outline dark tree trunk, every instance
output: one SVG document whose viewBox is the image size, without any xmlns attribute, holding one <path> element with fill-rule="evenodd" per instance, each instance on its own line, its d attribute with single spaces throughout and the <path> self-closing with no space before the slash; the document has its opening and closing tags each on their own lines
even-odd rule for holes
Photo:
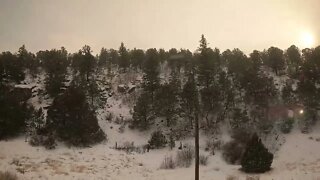
<svg viewBox="0 0 320 180">
<path fill-rule="evenodd" d="M 199 125 L 198 112 L 195 112 L 195 180 L 199 180 Z"/>
</svg>

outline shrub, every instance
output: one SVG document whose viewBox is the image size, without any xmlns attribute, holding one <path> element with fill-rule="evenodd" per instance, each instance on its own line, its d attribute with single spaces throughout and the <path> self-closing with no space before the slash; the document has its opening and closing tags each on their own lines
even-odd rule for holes
<svg viewBox="0 0 320 180">
<path fill-rule="evenodd" d="M 35 146 L 43 146 L 47 149 L 54 149 L 56 145 L 55 139 L 52 134 L 45 135 L 41 135 L 37 134 L 38 135 L 33 135 L 30 140 L 29 143 L 30 145 Z"/>
<path fill-rule="evenodd" d="M 252 137 L 252 133 L 253 134 L 251 130 L 246 128 L 241 128 L 243 129 L 234 129 L 232 132 L 232 133 L 231 137 L 236 141 L 239 143 L 243 144 L 247 144 L 251 137 Z"/>
<path fill-rule="evenodd" d="M 200 165 L 202 165 L 206 166 L 208 163 L 208 156 L 207 156 L 200 154 L 199 159 Z"/>
<path fill-rule="evenodd" d="M 240 179 L 236 176 L 230 175 L 226 177 L 226 180 L 238 180 Z"/>
<path fill-rule="evenodd" d="M 162 163 L 161 164 L 160 169 L 174 169 L 176 166 L 174 161 L 172 157 L 173 156 L 165 156 L 165 157 Z"/>
<path fill-rule="evenodd" d="M 169 139 L 169 143 L 170 149 L 173 149 L 175 146 L 175 142 L 174 138 L 172 134 L 170 134 Z"/>
<path fill-rule="evenodd" d="M 0 170 L 0 180 L 17 180 L 18 179 L 16 174 L 15 174 L 11 172 L 7 172 L 9 171 L 1 172 Z"/>
<path fill-rule="evenodd" d="M 287 118 L 287 119 L 281 122 L 280 127 L 281 132 L 286 134 L 290 133 L 293 127 L 294 121 L 294 119 L 292 118 Z"/>
<path fill-rule="evenodd" d="M 243 155 L 244 149 L 245 151 L 245 147 L 242 143 L 235 141 L 237 140 L 232 140 L 224 145 L 222 149 L 222 155 L 225 161 L 231 164 L 240 164 Z"/>
<path fill-rule="evenodd" d="M 192 163 L 192 161 L 194 157 L 194 149 L 192 147 L 188 146 L 186 148 L 182 149 L 183 150 L 177 152 L 176 160 L 177 164 L 177 166 L 182 167 L 189 167 Z"/>
<path fill-rule="evenodd" d="M 215 150 L 221 150 L 222 145 L 222 141 L 220 140 L 207 140 L 206 142 L 205 151 L 209 151 L 213 156 L 215 154 Z"/>
<path fill-rule="evenodd" d="M 165 135 L 163 135 L 162 131 L 156 131 L 154 132 L 153 132 L 149 141 L 148 142 L 150 146 L 153 149 L 154 148 L 158 149 L 159 148 L 165 147 L 167 143 L 167 141 Z"/>
<path fill-rule="evenodd" d="M 259 180 L 261 178 L 258 176 L 246 176 L 246 180 Z"/>
<path fill-rule="evenodd" d="M 251 139 L 247 145 L 247 146 L 241 161 L 242 170 L 246 172 L 258 173 L 262 173 L 267 171 L 270 170 L 271 165 L 273 160 L 273 154 L 269 152 L 267 148 L 265 148 L 261 141 L 261 139 L 255 134 L 254 134 Z"/>
<path fill-rule="evenodd" d="M 62 94 L 55 98 L 52 104 L 48 110 L 48 126 L 52 132 L 56 135 L 56 137 L 70 145 L 79 146 L 87 146 L 95 143 L 100 142 L 105 139 L 105 135 L 98 125 L 98 121 L 94 111 L 90 109 L 89 105 L 86 100 L 86 96 L 80 87 L 74 86 L 76 85 L 72 85 Z"/>
<path fill-rule="evenodd" d="M 129 154 L 133 152 L 139 153 L 140 154 L 145 153 L 145 150 L 143 146 L 135 146 L 134 142 L 125 141 L 122 145 L 118 145 L 116 141 L 115 149 L 117 150 L 121 150 L 124 151 Z"/>
</svg>

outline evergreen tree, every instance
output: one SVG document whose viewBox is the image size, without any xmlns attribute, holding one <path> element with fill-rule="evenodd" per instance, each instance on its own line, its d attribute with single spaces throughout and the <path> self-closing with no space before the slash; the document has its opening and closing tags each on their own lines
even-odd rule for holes
<svg viewBox="0 0 320 180">
<path fill-rule="evenodd" d="M 25 76 L 24 72 L 22 71 L 24 70 L 22 61 L 15 55 L 10 52 L 2 52 L 2 53 L 0 56 L 0 67 L 3 69 L 0 71 L 1 73 L 1 81 L 10 80 L 12 80 L 18 83 L 23 80 L 24 80 Z"/>
<path fill-rule="evenodd" d="M 188 80 L 183 87 L 182 93 L 181 95 L 182 101 L 181 105 L 185 115 L 189 120 L 190 124 L 190 127 L 193 128 L 193 120 L 195 117 L 193 116 L 195 112 L 196 111 L 197 111 L 199 105 L 198 92 L 196 85 L 195 79 L 194 78 L 194 74 L 190 74 L 188 78 Z"/>
<path fill-rule="evenodd" d="M 134 106 L 133 119 L 131 126 L 133 128 L 137 128 L 143 130 L 145 130 L 149 128 L 155 118 L 154 112 L 152 104 L 151 95 L 147 92 L 143 92 L 138 99 L 136 105 Z"/>
<path fill-rule="evenodd" d="M 277 75 L 280 73 L 278 72 L 285 69 L 285 61 L 283 51 L 281 49 L 274 47 L 270 47 L 267 52 L 268 54 L 268 58 L 266 64 L 271 67 L 276 74 Z"/>
<path fill-rule="evenodd" d="M 85 94 L 83 90 L 75 84 L 72 84 L 63 94 L 55 98 L 52 104 L 48 110 L 47 123 L 50 130 L 61 140 L 71 145 L 78 146 L 85 146 L 100 142 L 105 139 L 105 135 L 98 125 L 98 121 L 94 111 L 90 109 L 89 105 L 87 102 Z"/>
<path fill-rule="evenodd" d="M 99 68 L 102 68 L 110 65 L 110 61 L 109 58 L 108 60 L 109 56 L 108 52 L 106 48 L 102 48 L 100 51 L 100 53 L 98 57 L 98 64 Z"/>
<path fill-rule="evenodd" d="M 134 48 L 134 49 L 130 51 L 130 55 L 131 63 L 132 67 L 136 70 L 138 69 L 142 69 L 142 65 L 144 61 L 145 57 L 145 54 L 143 50 Z"/>
<path fill-rule="evenodd" d="M 65 77 L 67 72 L 68 62 L 67 52 L 63 46 L 60 50 L 53 49 L 49 51 L 39 51 L 37 54 L 37 59 L 42 62 L 41 63 L 47 74 L 46 78 L 45 79 L 45 87 L 49 95 L 53 96 L 51 97 L 56 97 L 63 90 L 61 89 L 64 85 Z"/>
<path fill-rule="evenodd" d="M 23 131 L 25 127 L 25 120 L 29 119 L 31 116 L 31 111 L 26 102 L 22 101 L 11 91 L 12 87 L 2 84 L 0 84 L 0 139 L 11 137 L 17 135 Z"/>
<path fill-rule="evenodd" d="M 125 73 L 130 64 L 130 59 L 128 51 L 124 45 L 124 43 L 121 43 L 120 47 L 119 48 L 119 66 L 122 70 L 123 68 L 123 70 Z"/>
<path fill-rule="evenodd" d="M 158 53 L 156 49 L 148 49 L 146 52 L 146 59 L 144 63 L 143 70 L 144 73 L 143 78 L 143 84 L 144 90 L 150 93 L 151 95 L 152 102 L 153 102 L 154 96 L 154 94 L 156 90 L 159 86 L 160 85 L 159 72 L 160 71 L 159 66 L 159 60 Z"/>
<path fill-rule="evenodd" d="M 273 154 L 269 152 L 268 153 L 268 149 L 266 149 L 262 143 L 260 138 L 255 134 L 254 134 L 251 139 L 248 143 L 245 151 L 241 161 L 242 170 L 249 173 L 263 173 L 269 170 L 270 170 L 271 165 L 273 160 Z"/>
<path fill-rule="evenodd" d="M 158 149 L 166 146 L 167 142 L 167 140 L 165 136 L 162 131 L 158 130 L 158 131 L 153 132 L 149 141 L 148 142 L 148 143 L 152 149 L 153 148 Z"/>
<path fill-rule="evenodd" d="M 32 53 L 27 51 L 27 48 L 26 50 L 25 45 L 24 45 L 18 49 L 17 57 L 21 63 L 22 63 L 24 68 L 28 69 L 32 76 L 35 76 L 37 72 L 37 69 L 39 65 L 39 63 L 35 57 L 36 56 Z"/>
<path fill-rule="evenodd" d="M 293 68 L 295 73 L 297 73 L 300 65 L 302 64 L 302 59 L 299 49 L 295 45 L 291 45 L 293 46 L 290 46 L 287 50 L 285 54 L 287 59 L 287 63 L 290 68 Z"/>
<path fill-rule="evenodd" d="M 212 50 L 211 48 L 207 47 L 207 42 L 203 34 L 201 37 L 200 43 L 200 47 L 198 48 L 199 54 L 197 55 L 198 59 L 198 79 L 199 83 L 203 86 L 208 87 L 211 85 L 214 80 L 215 74 L 217 70 L 220 63 L 219 61 L 220 59 L 220 53 L 218 49 Z"/>
<path fill-rule="evenodd" d="M 79 72 L 81 76 L 86 78 L 87 81 L 89 81 L 89 78 L 94 71 L 94 68 L 96 64 L 96 60 L 94 56 L 90 53 L 92 53 L 92 51 L 90 47 L 91 46 L 85 45 L 79 52 L 74 54 L 72 58 L 72 65 L 75 69 L 75 70 Z"/>
</svg>

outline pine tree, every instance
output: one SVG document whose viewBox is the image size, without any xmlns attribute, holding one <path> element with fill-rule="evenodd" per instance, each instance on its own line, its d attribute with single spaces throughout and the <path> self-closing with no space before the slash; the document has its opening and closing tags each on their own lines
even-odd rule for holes
<svg viewBox="0 0 320 180">
<path fill-rule="evenodd" d="M 80 73 L 80 75 L 88 81 L 89 81 L 89 77 L 91 76 L 94 71 L 94 67 L 96 66 L 96 60 L 92 53 L 91 47 L 87 45 L 85 45 L 85 46 L 72 56 L 72 65 L 75 71 Z"/>
<path fill-rule="evenodd" d="M 18 83 L 23 80 L 24 80 L 25 77 L 23 65 L 22 61 L 15 55 L 10 52 L 2 52 L 2 53 L 0 56 L 0 62 L 2 69 L 1 71 L 0 69 L 1 77 L 1 81 L 9 80 L 13 80 L 14 82 Z"/>
<path fill-rule="evenodd" d="M 190 128 L 193 128 L 193 121 L 194 117 L 193 115 L 199 105 L 198 92 L 196 85 L 195 79 L 194 78 L 194 74 L 190 74 L 188 80 L 185 84 L 183 88 L 181 96 L 182 100 L 181 106 L 183 111 L 190 123 Z"/>
<path fill-rule="evenodd" d="M 150 93 L 152 102 L 153 102 L 154 96 L 154 94 L 157 88 L 159 87 L 160 83 L 159 72 L 160 74 L 159 64 L 159 60 L 158 53 L 156 49 L 148 49 L 146 52 L 146 59 L 143 66 L 143 73 L 144 71 L 143 80 L 143 86 L 144 90 Z"/>
<path fill-rule="evenodd" d="M 143 92 L 138 99 L 136 105 L 134 106 L 133 119 L 131 126 L 133 128 L 137 128 L 143 130 L 144 130 L 148 129 L 151 124 L 152 124 L 155 117 L 154 115 L 154 111 L 152 105 L 151 95 L 149 93 L 145 92 Z"/>
<path fill-rule="evenodd" d="M 179 111 L 180 107 L 179 106 L 180 93 L 181 89 L 181 85 L 180 81 L 177 76 L 177 72 L 176 74 L 174 70 L 171 74 L 171 75 L 169 83 L 164 84 L 159 87 L 156 93 L 155 110 L 156 110 L 158 115 L 162 117 L 165 117 L 166 121 L 166 125 L 169 127 L 175 124 Z"/>
<path fill-rule="evenodd" d="M 207 42 L 204 36 L 204 35 L 201 36 L 200 45 L 198 49 L 199 53 L 197 56 L 198 58 L 198 80 L 201 85 L 205 87 L 209 87 L 214 80 L 214 77 L 219 63 L 220 57 L 220 53 L 218 49 L 212 50 L 211 48 L 207 47 Z"/>
<path fill-rule="evenodd" d="M 267 52 L 268 54 L 267 60 L 266 64 L 270 66 L 276 74 L 277 76 L 279 73 L 279 71 L 285 69 L 285 61 L 283 51 L 281 49 L 274 47 L 270 47 Z"/>
<path fill-rule="evenodd" d="M 30 118 L 32 113 L 26 102 L 21 101 L 16 95 L 17 94 L 12 93 L 12 87 L 6 85 L 0 84 L 0 140 L 4 138 L 12 137 L 19 134 L 19 133 L 24 132 L 23 131 L 25 127 L 25 120 Z"/>
<path fill-rule="evenodd" d="M 267 148 L 265 148 L 257 134 L 254 134 L 251 139 L 248 143 L 245 151 L 241 161 L 242 170 L 249 173 L 263 173 L 269 170 L 270 170 L 271 165 L 273 160 L 273 154 L 269 152 Z"/>
<path fill-rule="evenodd" d="M 53 49 L 49 51 L 39 51 L 37 54 L 37 59 L 42 62 L 42 67 L 45 69 L 46 73 L 45 83 L 45 87 L 47 91 L 50 96 L 55 97 L 60 93 L 62 92 L 62 88 L 64 84 L 65 78 L 67 71 L 68 63 L 67 52 L 63 47 L 59 50 Z"/>
<path fill-rule="evenodd" d="M 105 135 L 99 126 L 95 113 L 90 107 L 87 102 L 85 93 L 82 88 L 72 83 L 68 88 L 63 94 L 56 97 L 51 105 L 48 110 L 47 122 L 48 126 L 55 135 L 61 140 L 71 145 L 78 146 L 85 146 L 100 142 L 105 139 Z"/>
<path fill-rule="evenodd" d="M 120 47 L 119 48 L 119 66 L 125 73 L 130 64 L 129 54 L 125 46 L 124 47 L 124 43 L 121 43 Z"/>
</svg>

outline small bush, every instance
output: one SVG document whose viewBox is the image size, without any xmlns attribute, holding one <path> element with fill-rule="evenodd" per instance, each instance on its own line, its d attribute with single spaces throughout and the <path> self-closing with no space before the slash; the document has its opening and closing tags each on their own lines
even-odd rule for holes
<svg viewBox="0 0 320 180">
<path fill-rule="evenodd" d="M 207 156 L 200 154 L 199 159 L 200 165 L 206 166 L 208 163 L 208 156 Z"/>
<path fill-rule="evenodd" d="M 241 143 L 237 142 L 236 140 L 232 140 L 224 145 L 222 149 L 222 155 L 226 162 L 230 163 L 231 164 L 240 164 L 245 148 L 245 146 Z"/>
<path fill-rule="evenodd" d="M 175 141 L 173 135 L 171 134 L 169 138 L 169 145 L 170 149 L 173 149 L 175 146 Z"/>
<path fill-rule="evenodd" d="M 253 133 L 251 133 L 253 132 L 249 129 L 243 128 L 245 129 L 234 129 L 232 132 L 232 133 L 231 137 L 237 142 L 243 144 L 247 144 L 250 139 L 251 138 Z"/>
<path fill-rule="evenodd" d="M 172 157 L 173 156 L 166 156 L 163 161 L 160 167 L 160 169 L 174 169 L 176 166 L 174 161 Z"/>
<path fill-rule="evenodd" d="M 177 166 L 182 167 L 189 167 L 192 163 L 192 161 L 194 157 L 194 149 L 192 147 L 188 146 L 186 148 L 182 149 L 183 150 L 177 152 L 176 160 L 177 164 Z"/>
<path fill-rule="evenodd" d="M 118 150 L 124 151 L 129 154 L 135 152 L 141 154 L 145 153 L 145 150 L 143 146 L 136 146 L 135 147 L 134 142 L 131 142 L 127 141 L 125 142 L 121 145 L 119 145 L 116 143 L 115 149 Z"/>
<path fill-rule="evenodd" d="M 33 135 L 30 140 L 29 143 L 32 146 L 43 146 L 47 149 L 54 149 L 56 146 L 55 138 L 51 135 Z"/>
<path fill-rule="evenodd" d="M 262 173 L 267 171 L 270 170 L 271 165 L 273 160 L 273 154 L 269 152 L 267 148 L 265 148 L 261 141 L 261 139 L 255 134 L 254 134 L 251 139 L 249 143 L 247 145 L 245 152 L 241 161 L 242 170 L 245 172 L 252 173 Z"/>
<path fill-rule="evenodd" d="M 213 156 L 215 153 L 214 154 L 215 150 L 221 150 L 222 145 L 222 141 L 220 140 L 207 140 L 206 142 L 205 151 L 209 151 Z"/>
<path fill-rule="evenodd" d="M 281 132 L 285 134 L 286 134 L 290 133 L 293 127 L 294 121 L 294 119 L 292 118 L 287 118 L 287 119 L 282 122 L 281 121 L 280 128 Z"/>
<path fill-rule="evenodd" d="M 153 132 L 149 141 L 148 142 L 150 146 L 151 149 L 158 149 L 166 146 L 167 142 L 165 135 L 163 135 L 162 131 L 157 131 Z"/>
<path fill-rule="evenodd" d="M 230 175 L 226 177 L 226 180 L 239 180 L 239 178 L 235 176 L 231 175 Z"/>
<path fill-rule="evenodd" d="M 111 122 L 113 120 L 114 116 L 111 112 L 107 114 L 106 119 L 107 121 Z"/>
<path fill-rule="evenodd" d="M 17 180 L 18 179 L 16 174 L 15 174 L 11 172 L 7 172 L 9 171 L 1 172 L 0 170 L 0 180 Z"/>
<path fill-rule="evenodd" d="M 259 180 L 261 178 L 258 176 L 246 176 L 246 180 Z"/>
</svg>

